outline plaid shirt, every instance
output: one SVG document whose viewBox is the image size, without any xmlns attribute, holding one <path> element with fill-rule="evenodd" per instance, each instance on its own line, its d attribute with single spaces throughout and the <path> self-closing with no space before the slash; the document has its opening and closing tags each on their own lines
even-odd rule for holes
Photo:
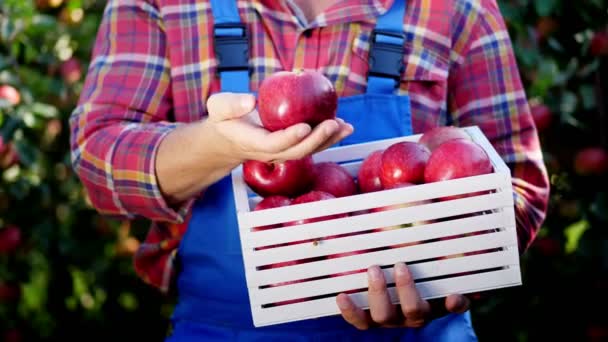
<svg viewBox="0 0 608 342">
<path fill-rule="evenodd" d="M 71 143 L 73 164 L 95 207 L 104 214 L 126 218 L 145 217 L 153 222 L 147 237 L 135 256 L 135 269 L 142 279 L 164 291 L 168 291 L 175 277 L 173 263 L 176 251 L 187 225 L 192 200 L 177 208 L 168 205 L 159 189 L 155 174 L 156 151 L 163 138 L 178 126 L 203 118 L 206 114 L 206 98 L 220 89 L 211 35 L 213 22 L 209 0 L 109 0 L 104 14 L 81 99 L 71 118 Z M 507 31 L 495 0 L 409 0 L 403 27 L 407 35 L 404 51 L 405 70 L 401 79 L 400 92 L 411 97 L 414 133 L 419 133 L 439 125 L 478 125 L 511 168 L 520 248 L 522 252 L 529 246 L 544 219 L 547 207 L 549 186 L 536 129 L 531 116 Z M 250 63 L 252 70 L 250 88 L 255 91 L 264 77 L 280 70 L 296 68 L 312 68 L 320 70 L 332 80 L 341 97 L 365 92 L 369 38 L 377 17 L 390 7 L 392 0 L 339 0 L 305 27 L 282 0 L 238 0 L 239 13 L 252 36 Z"/>
</svg>

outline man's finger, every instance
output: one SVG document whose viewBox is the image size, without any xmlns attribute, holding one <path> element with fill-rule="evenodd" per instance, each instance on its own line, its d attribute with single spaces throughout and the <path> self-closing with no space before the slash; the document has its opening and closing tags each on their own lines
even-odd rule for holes
<svg viewBox="0 0 608 342">
<path fill-rule="evenodd" d="M 386 285 L 386 281 L 382 270 L 377 266 L 373 266 L 368 269 L 368 285 L 369 289 L 368 293 L 370 313 L 373 321 L 382 325 L 390 323 L 395 319 L 395 307 L 391 302 Z"/>
<path fill-rule="evenodd" d="M 285 160 L 298 159 L 311 154 L 320 146 L 324 144 L 328 139 L 334 135 L 339 128 L 339 126 L 337 122 L 333 120 L 327 120 L 319 125 L 303 140 L 299 143 L 276 155 L 276 159 L 281 160 Z"/>
<path fill-rule="evenodd" d="M 445 302 L 445 307 L 449 312 L 454 313 L 464 313 L 469 309 L 470 305 L 470 300 L 465 296 L 457 294 L 453 294 L 446 297 Z"/>
<path fill-rule="evenodd" d="M 331 147 L 332 146 L 345 138 L 350 135 L 354 132 L 354 128 L 351 124 L 341 123 L 340 129 L 338 134 L 336 134 L 329 140 L 321 146 L 314 151 L 314 153 L 320 152 Z"/>
<path fill-rule="evenodd" d="M 421 298 L 415 285 L 413 277 L 406 265 L 401 262 L 396 264 L 394 268 L 395 272 L 395 281 L 397 293 L 400 301 L 401 307 L 405 320 L 406 326 L 415 327 L 421 327 L 430 314 L 431 312 L 430 304 Z"/>
<path fill-rule="evenodd" d="M 207 109 L 210 119 L 217 122 L 241 117 L 249 113 L 254 110 L 256 101 L 254 96 L 250 94 L 244 94 L 223 92 L 225 93 L 218 93 L 211 95 L 207 101 Z"/>
<path fill-rule="evenodd" d="M 289 127 L 285 129 L 269 133 L 265 133 L 263 138 L 261 137 L 252 141 L 253 147 L 255 151 L 271 154 L 278 154 L 298 144 L 311 133 L 311 126 L 305 123 L 301 123 Z"/>
<path fill-rule="evenodd" d="M 348 296 L 348 295 L 342 293 L 337 296 L 336 301 L 337 304 L 343 317 L 346 321 L 360 330 L 365 330 L 370 328 L 371 321 L 367 313 L 360 308 L 356 306 Z"/>
</svg>

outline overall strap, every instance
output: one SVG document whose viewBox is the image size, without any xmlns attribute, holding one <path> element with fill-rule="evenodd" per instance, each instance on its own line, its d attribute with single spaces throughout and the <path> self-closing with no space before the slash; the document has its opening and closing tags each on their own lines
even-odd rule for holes
<svg viewBox="0 0 608 342">
<path fill-rule="evenodd" d="M 401 75 L 404 69 L 403 60 L 403 48 L 405 40 L 405 36 L 403 30 L 403 22 L 406 9 L 406 0 L 394 0 L 393 4 L 386 13 L 379 17 L 375 28 L 372 32 L 370 39 L 369 67 L 367 93 L 393 94 L 398 86 L 400 81 Z"/>
<path fill-rule="evenodd" d="M 249 39 L 247 30 L 244 24 L 241 23 L 237 5 L 237 0 L 210 0 L 214 21 L 214 35 L 213 39 L 215 52 L 218 63 L 217 70 L 220 76 L 222 92 L 236 92 L 245 93 L 249 92 Z"/>
</svg>

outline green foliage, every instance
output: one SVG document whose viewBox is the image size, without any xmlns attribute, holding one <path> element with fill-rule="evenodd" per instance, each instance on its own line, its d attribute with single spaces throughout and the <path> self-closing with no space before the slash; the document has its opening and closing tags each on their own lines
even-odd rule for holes
<svg viewBox="0 0 608 342">
<path fill-rule="evenodd" d="M 0 332 L 14 333 L 17 328 L 24 340 L 57 339 L 69 337 L 99 339 L 116 337 L 161 340 L 166 331 L 170 302 L 136 278 L 132 266 L 133 239 L 142 239 L 146 228 L 102 218 L 93 210 L 79 181 L 72 170 L 70 161 L 68 118 L 77 100 L 105 1 L 42 1 L 2 0 L 0 4 L 0 85 L 11 85 L 19 91 L 22 100 L 16 107 L 5 101 L 0 103 L 0 121 L 1 145 L 6 149 L 0 155 L 0 229 L 12 225 L 19 227 L 22 233 L 21 244 L 15 252 L 8 255 L 0 254 L 0 286 L 18 286 L 21 295 L 15 300 L 0 300 Z M 71 77 L 65 66 L 68 60 L 78 61 Z M 8 159 L 10 153 L 18 154 L 18 161 Z M 54 3 L 60 6 L 43 6 Z"/>
<path fill-rule="evenodd" d="M 141 282 L 133 272 L 130 247 L 145 235 L 147 226 L 113 221 L 99 216 L 93 209 L 70 166 L 68 118 L 78 98 L 104 2 L 91 0 L 0 0 L 0 85 L 11 85 L 19 91 L 21 98 L 18 105 L 0 99 L 0 230 L 15 225 L 21 230 L 21 242 L 16 251 L 0 255 L 0 332 L 22 334 L 25 340 L 58 339 L 69 337 L 139 339 L 160 340 L 166 331 L 172 303 Z M 502 0 L 499 4 L 507 22 L 526 90 L 533 106 L 545 104 L 552 112 L 541 136 L 552 187 L 548 217 L 536 241 L 523 258 L 523 286 L 489 293 L 473 304 L 474 324 L 482 340 L 597 340 L 608 338 L 606 316 L 590 312 L 607 304 L 608 278 L 608 196 L 604 180 L 606 173 L 582 176 L 575 171 L 574 160 L 579 149 L 591 146 L 608 147 L 608 120 L 606 116 L 607 60 L 589 53 L 594 32 L 606 31 L 608 1 L 604 0 L 577 1 L 553 0 Z M 65 61 L 75 61 L 82 67 L 69 76 Z"/>
</svg>

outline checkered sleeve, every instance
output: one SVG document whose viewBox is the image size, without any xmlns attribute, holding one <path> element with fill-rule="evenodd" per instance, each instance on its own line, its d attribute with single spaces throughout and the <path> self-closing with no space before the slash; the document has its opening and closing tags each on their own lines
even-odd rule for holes
<svg viewBox="0 0 608 342">
<path fill-rule="evenodd" d="M 162 20 L 157 9 L 148 2 L 137 0 L 112 0 L 107 3 L 97 37 L 85 83 L 77 108 L 73 112 L 70 119 L 72 160 L 74 169 L 82 181 L 95 208 L 103 214 L 125 218 L 144 217 L 155 221 L 182 222 L 191 202 L 176 208 L 169 206 L 162 196 L 155 174 L 155 156 L 162 139 L 179 125 L 168 121 L 171 106 L 170 75 L 167 49 Z"/>
<path fill-rule="evenodd" d="M 511 169 L 520 253 L 524 252 L 533 241 L 545 217 L 548 203 L 549 183 L 537 131 L 530 113 L 525 91 L 521 81 L 512 46 L 505 24 L 495 0 L 483 0 L 477 1 L 459 0 L 454 2 L 459 14 L 452 23 L 454 48 L 449 82 L 450 102 L 450 110 L 455 125 L 461 126 L 478 125 Z"/>
</svg>

